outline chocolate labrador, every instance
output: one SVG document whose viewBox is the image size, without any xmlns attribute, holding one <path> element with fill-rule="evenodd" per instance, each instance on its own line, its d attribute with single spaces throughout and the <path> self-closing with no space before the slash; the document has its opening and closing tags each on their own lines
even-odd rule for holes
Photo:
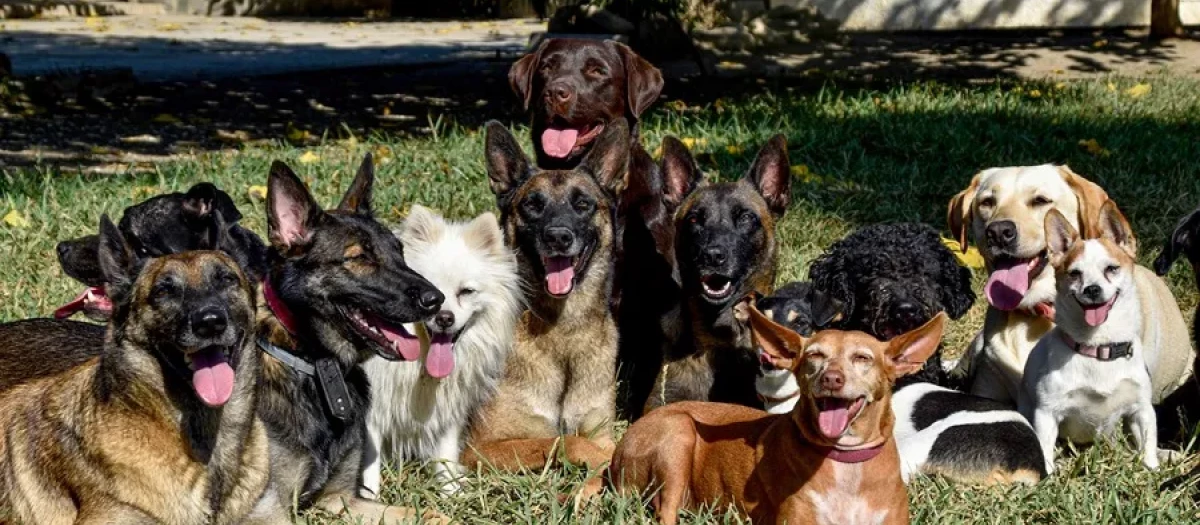
<svg viewBox="0 0 1200 525">
<path fill-rule="evenodd" d="M 663 200 L 664 184 L 660 170 L 640 143 L 637 123 L 644 111 L 658 99 L 663 86 L 661 71 L 623 44 L 610 41 L 567 39 L 549 39 L 513 65 L 509 74 L 510 84 L 531 114 L 533 142 L 538 166 L 544 169 L 570 169 L 575 168 L 607 125 L 623 117 L 629 124 L 632 142 L 626 186 L 618 203 L 616 265 L 611 304 L 618 321 L 621 344 L 619 360 L 624 391 L 621 397 L 630 417 L 637 416 L 655 376 L 663 337 L 661 318 L 676 306 L 679 294 L 673 252 L 672 203 Z"/>
</svg>

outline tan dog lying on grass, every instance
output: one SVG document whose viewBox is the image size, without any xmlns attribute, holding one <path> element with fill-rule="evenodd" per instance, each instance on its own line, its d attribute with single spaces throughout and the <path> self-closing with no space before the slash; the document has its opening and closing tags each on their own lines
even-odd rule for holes
<svg viewBox="0 0 1200 525">
<path fill-rule="evenodd" d="M 681 402 L 656 409 L 630 427 L 615 453 L 609 476 L 619 490 L 659 490 L 652 499 L 661 523 L 675 524 L 680 510 L 715 503 L 732 504 L 757 523 L 821 524 L 825 525 L 904 524 L 909 522 L 907 493 L 901 479 L 899 457 L 893 435 L 894 417 L 889 403 L 895 378 L 917 371 L 938 346 L 946 320 L 944 312 L 919 328 L 883 343 L 864 333 L 824 330 L 806 338 L 762 315 L 748 297 L 735 306 L 738 319 L 749 322 L 755 343 L 784 366 L 794 371 L 803 395 L 790 415 L 772 415 L 742 406 L 702 402 Z"/>
</svg>

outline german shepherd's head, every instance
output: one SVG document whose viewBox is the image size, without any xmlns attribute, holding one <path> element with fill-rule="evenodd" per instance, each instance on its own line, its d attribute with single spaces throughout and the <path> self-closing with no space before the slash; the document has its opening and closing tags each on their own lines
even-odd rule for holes
<svg viewBox="0 0 1200 525">
<path fill-rule="evenodd" d="M 224 406 L 234 393 L 235 371 L 248 362 L 255 371 L 257 350 L 249 343 L 254 335 L 256 308 L 253 284 L 243 274 L 239 263 L 221 251 L 191 251 L 154 258 L 142 258 L 108 217 L 104 216 L 100 225 L 98 261 L 113 302 L 113 311 L 109 339 L 125 348 L 135 347 L 152 355 L 160 362 L 169 390 L 179 385 L 191 385 L 196 397 L 208 407 Z M 169 380 L 172 374 L 180 376 L 176 381 Z"/>
<path fill-rule="evenodd" d="M 511 133 L 499 122 L 487 124 L 486 157 L 491 188 L 496 195 L 508 243 L 516 249 L 519 267 L 526 284 L 543 283 L 538 297 L 562 300 L 579 288 L 608 290 L 611 272 L 616 203 L 625 185 L 630 144 L 629 131 L 624 119 L 611 122 L 578 167 L 572 170 L 540 170 L 534 168 Z"/>
<path fill-rule="evenodd" d="M 268 232 L 272 247 L 268 283 L 294 319 L 296 336 L 329 350 L 345 367 L 361 362 L 376 354 L 386 359 L 413 358 L 421 343 L 401 325 L 427 319 L 438 312 L 445 297 L 433 285 L 406 265 L 401 243 L 386 227 L 373 218 L 371 205 L 374 170 L 372 159 L 368 153 L 349 189 L 336 209 L 323 211 L 302 182 L 286 164 L 277 161 L 272 165 L 268 185 Z"/>
<path fill-rule="evenodd" d="M 711 321 L 731 306 L 734 298 L 741 297 L 752 291 L 767 292 L 773 285 L 777 253 L 774 224 L 783 215 L 790 201 L 789 163 L 784 136 L 778 134 L 763 147 L 749 171 L 737 182 L 699 185 L 701 175 L 686 147 L 671 136 L 664 141 L 664 174 L 667 184 L 666 201 L 680 203 L 675 215 L 675 250 L 685 297 L 706 320 Z"/>
</svg>

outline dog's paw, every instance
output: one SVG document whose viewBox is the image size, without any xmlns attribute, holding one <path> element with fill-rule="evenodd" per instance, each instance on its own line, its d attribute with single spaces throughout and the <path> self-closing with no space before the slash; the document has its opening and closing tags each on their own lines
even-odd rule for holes
<svg viewBox="0 0 1200 525">
<path fill-rule="evenodd" d="M 1186 455 L 1179 451 L 1161 448 L 1157 450 L 1157 460 L 1162 463 L 1169 464 L 1177 463 L 1186 458 Z"/>
</svg>

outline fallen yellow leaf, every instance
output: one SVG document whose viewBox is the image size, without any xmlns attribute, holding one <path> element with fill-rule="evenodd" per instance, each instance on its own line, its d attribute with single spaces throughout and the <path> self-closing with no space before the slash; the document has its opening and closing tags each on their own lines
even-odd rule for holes
<svg viewBox="0 0 1200 525">
<path fill-rule="evenodd" d="M 1036 89 L 1033 89 L 1029 91 L 1028 96 L 1032 98 L 1040 98 L 1042 94 L 1041 94 L 1040 90 Z"/>
<path fill-rule="evenodd" d="M 959 242 L 953 239 L 942 237 L 943 244 L 953 252 L 961 264 L 970 268 L 984 268 L 985 262 L 978 249 L 970 245 L 964 253 Z"/>
<path fill-rule="evenodd" d="M 304 153 L 298 158 L 298 162 L 302 164 L 308 164 L 319 161 L 320 157 L 316 154 L 310 150 Z"/>
<path fill-rule="evenodd" d="M 697 146 L 703 147 L 707 145 L 707 139 L 703 138 L 684 137 L 680 139 L 683 144 L 690 150 Z"/>
<path fill-rule="evenodd" d="M 166 23 L 160 24 L 157 28 L 158 30 L 166 32 L 171 32 L 178 31 L 183 29 L 182 25 L 175 23 Z"/>
<path fill-rule="evenodd" d="M 1108 82 L 1107 85 L 1107 90 L 1111 92 L 1116 90 L 1117 89 L 1116 85 L 1112 82 Z"/>
<path fill-rule="evenodd" d="M 267 187 L 260 185 L 253 185 L 248 188 L 248 194 L 251 200 L 257 202 L 264 201 L 267 196 Z"/>
<path fill-rule="evenodd" d="M 741 63 L 732 61 L 721 61 L 718 63 L 718 67 L 724 69 L 743 69 L 747 66 Z"/>
<path fill-rule="evenodd" d="M 170 114 L 163 113 L 156 116 L 153 120 L 153 122 L 163 124 L 168 124 L 180 122 L 178 118 Z"/>
<path fill-rule="evenodd" d="M 378 145 L 372 151 L 374 165 L 380 165 L 390 163 L 393 156 L 392 150 L 388 146 Z"/>
<path fill-rule="evenodd" d="M 85 25 L 89 27 L 94 27 L 103 25 L 106 23 L 104 19 L 100 17 L 94 16 L 90 16 L 85 19 Z"/>
<path fill-rule="evenodd" d="M 1099 39 L 1095 41 L 1094 41 L 1092 45 L 1093 48 L 1101 48 L 1107 46 L 1109 42 L 1107 39 Z"/>
<path fill-rule="evenodd" d="M 726 145 L 726 150 L 729 154 L 734 155 L 740 154 L 745 150 L 741 146 L 735 145 Z"/>
<path fill-rule="evenodd" d="M 1062 90 L 1066 89 L 1067 85 L 1065 82 L 1060 82 L 1055 85 L 1055 89 Z"/>
<path fill-rule="evenodd" d="M 1108 150 L 1100 145 L 1096 139 L 1087 139 L 1078 141 L 1078 145 L 1090 154 L 1102 157 L 1107 157 L 1111 155 L 1111 151 Z"/>
<path fill-rule="evenodd" d="M 1133 98 L 1139 98 L 1144 96 L 1151 92 L 1151 85 L 1146 83 L 1139 83 L 1130 88 L 1125 91 L 1125 94 Z"/>
<path fill-rule="evenodd" d="M 25 228 L 29 226 L 29 222 L 20 212 L 15 209 L 13 209 L 4 216 L 3 220 L 9 227 L 16 228 Z"/>
</svg>

